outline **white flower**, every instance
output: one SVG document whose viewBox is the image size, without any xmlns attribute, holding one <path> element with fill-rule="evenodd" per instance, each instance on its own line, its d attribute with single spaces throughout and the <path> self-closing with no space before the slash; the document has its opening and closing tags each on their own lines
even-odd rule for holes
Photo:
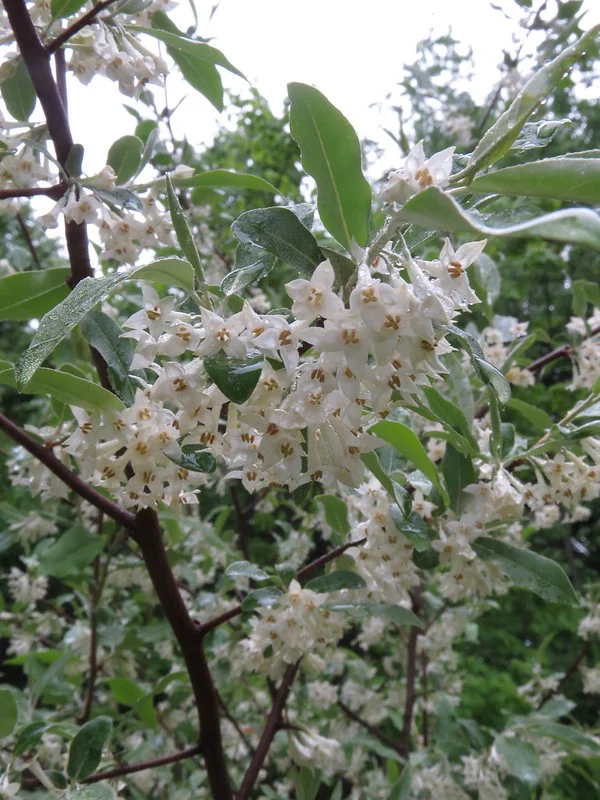
<svg viewBox="0 0 600 800">
<path fill-rule="evenodd" d="M 296 279 L 286 284 L 285 288 L 288 294 L 293 301 L 292 312 L 297 319 L 311 321 L 319 317 L 328 318 L 340 313 L 344 310 L 343 302 L 332 290 L 335 277 L 333 269 L 329 261 L 325 261 L 318 265 L 313 274 L 310 281 L 303 279 Z"/>
<path fill-rule="evenodd" d="M 408 199 L 417 193 L 433 185 L 443 188 L 447 185 L 452 168 L 452 156 L 456 147 L 448 148 L 435 154 L 429 159 L 425 158 L 422 140 L 411 151 L 407 157 L 405 165 L 402 169 L 390 173 L 388 180 L 381 193 L 382 199 L 387 202 L 405 203 Z"/>
<path fill-rule="evenodd" d="M 439 260 L 431 262 L 421 262 L 421 266 L 433 277 L 437 279 L 435 283 L 442 293 L 450 297 L 460 305 L 464 306 L 473 303 L 480 302 L 478 296 L 470 289 L 466 269 L 480 256 L 488 240 L 463 244 L 455 251 L 447 238 L 441 252 Z"/>
</svg>

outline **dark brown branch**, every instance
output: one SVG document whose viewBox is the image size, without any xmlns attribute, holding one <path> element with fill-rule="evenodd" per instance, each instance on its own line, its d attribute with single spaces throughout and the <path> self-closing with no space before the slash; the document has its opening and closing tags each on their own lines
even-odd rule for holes
<svg viewBox="0 0 600 800">
<path fill-rule="evenodd" d="M 410 752 L 412 720 L 416 695 L 417 653 L 417 642 L 422 630 L 416 627 L 410 627 L 407 651 L 406 680 L 406 690 L 402 729 L 399 750 L 402 755 L 407 757 Z M 418 589 L 411 593 L 413 612 L 418 616 L 422 608 L 421 589 Z"/>
<path fill-rule="evenodd" d="M 0 413 L 0 429 L 15 442 L 23 447 L 42 463 L 79 496 L 86 500 L 105 514 L 128 529 L 132 529 L 136 520 L 135 515 L 121 507 L 91 487 L 65 465 L 54 455 L 52 448 L 34 439 L 3 415 Z"/>
<path fill-rule="evenodd" d="M 38 269 L 42 268 L 37 252 L 37 251 L 25 222 L 20 212 L 17 212 L 16 217 L 31 254 L 32 258 Z"/>
<path fill-rule="evenodd" d="M 99 566 L 100 568 L 99 556 L 96 556 L 93 563 L 93 573 L 92 584 L 90 594 L 90 635 L 89 658 L 89 673 L 82 711 L 78 722 L 81 725 L 88 721 L 90 716 L 93 704 L 98 665 L 97 662 L 97 607 L 99 599 L 100 588 L 99 579 Z M 103 515 L 101 513 L 98 526 L 100 535 L 102 529 Z"/>
<path fill-rule="evenodd" d="M 114 3 L 117 0 L 103 0 L 93 8 L 73 23 L 58 35 L 50 42 L 46 46 L 47 52 L 51 54 L 55 52 L 60 48 L 82 29 L 95 22 L 97 15 Z"/>
<path fill-rule="evenodd" d="M 421 675 L 422 695 L 424 700 L 422 712 L 422 739 L 424 748 L 428 746 L 429 736 L 429 724 L 427 707 L 428 689 L 428 662 L 427 655 L 424 651 L 421 655 Z"/>
<path fill-rule="evenodd" d="M 137 514 L 132 535 L 139 546 L 147 569 L 160 603 L 180 647 L 193 690 L 200 725 L 199 746 L 204 758 L 213 797 L 217 800 L 233 800 L 225 759 L 221 735 L 217 695 L 203 648 L 202 641 L 183 601 L 170 565 L 161 535 L 157 514 L 152 509 L 143 509 Z"/>
<path fill-rule="evenodd" d="M 342 701 L 338 701 L 337 704 L 347 717 L 357 723 L 372 735 L 383 743 L 397 752 L 400 753 L 400 749 L 396 741 L 395 741 L 378 727 L 369 723 L 342 702 Z"/>
<path fill-rule="evenodd" d="M 19 198 L 27 198 L 39 196 L 46 196 L 54 200 L 60 199 L 66 191 L 68 186 L 65 182 L 48 187 L 11 188 L 0 190 L 0 200 Z"/>
<path fill-rule="evenodd" d="M 362 538 L 345 544 L 316 559 L 296 573 L 296 579 L 302 580 L 319 567 L 323 566 L 332 560 L 338 557 L 351 547 L 360 546 L 366 542 L 366 538 Z M 202 637 L 208 633 L 208 632 L 238 616 L 242 611 L 241 603 L 228 611 L 199 626 L 198 631 Z"/>
<path fill-rule="evenodd" d="M 89 776 L 81 782 L 87 784 L 95 783 L 103 780 L 107 780 L 138 772 L 174 763 L 200 754 L 201 750 L 199 745 L 194 746 L 167 756 L 159 757 L 155 759 L 123 766 L 112 770 L 96 773 Z"/>
<path fill-rule="evenodd" d="M 559 693 L 567 681 L 572 677 L 587 654 L 590 648 L 590 642 L 586 641 L 563 676 L 555 688 L 547 691 L 540 701 L 537 707 L 537 710 L 541 709 L 552 697 Z"/>
<path fill-rule="evenodd" d="M 266 759 L 274 737 L 278 729 L 281 715 L 286 703 L 294 680 L 299 669 L 300 659 L 295 664 L 287 666 L 283 678 L 274 700 L 258 746 L 242 782 L 240 789 L 237 795 L 237 800 L 248 800 L 254 787 L 260 771 Z"/>
<path fill-rule="evenodd" d="M 25 0 L 3 0 L 8 19 L 44 113 L 57 158 L 62 167 L 65 168 L 73 142 L 66 109 L 51 69 L 51 53 L 41 41 L 31 19 Z M 71 285 L 73 286 L 85 277 L 94 276 L 89 257 L 89 249 L 86 225 L 70 222 L 65 224 L 66 239 L 71 268 Z"/>
</svg>

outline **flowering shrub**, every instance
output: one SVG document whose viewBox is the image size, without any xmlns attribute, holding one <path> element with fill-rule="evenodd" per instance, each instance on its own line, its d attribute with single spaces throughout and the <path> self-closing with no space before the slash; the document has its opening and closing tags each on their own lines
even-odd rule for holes
<svg viewBox="0 0 600 800">
<path fill-rule="evenodd" d="M 494 313 L 486 243 L 525 238 L 600 249 L 597 150 L 503 166 L 525 148 L 518 137 L 567 70 L 595 45 L 600 26 L 590 29 L 529 79 L 465 157 L 450 147 L 428 155 L 420 140 L 375 196 L 362 172 L 360 143 L 348 121 L 315 87 L 290 83 L 290 130 L 316 188 L 316 203 L 292 203 L 261 175 L 175 164 L 176 146 L 162 141 L 159 121 L 139 118 L 135 133 L 114 141 L 99 175 L 85 175 L 85 149 L 72 139 L 67 110 L 68 71 L 85 84 L 102 74 L 141 107 L 153 108 L 153 90 L 176 64 L 187 82 L 219 110 L 224 106 L 220 70 L 241 74 L 218 49 L 176 26 L 166 13 L 174 3 L 140 1 L 4 0 L 1 41 L 9 48 L 0 75 L 7 114 L 0 142 L 1 197 L 12 214 L 23 197 L 50 201 L 37 221 L 45 228 L 65 228 L 67 266 L 13 271 L 0 278 L 0 320 L 31 323 L 29 348 L 0 364 L 0 382 L 40 400 L 24 428 L 0 414 L 7 479 L 0 618 L 6 646 L 0 697 L 1 791 L 5 797 L 110 798 L 384 798 L 561 798 L 559 780 L 579 758 L 599 758 L 600 741 L 592 726 L 574 724 L 564 686 L 578 672 L 585 694 L 600 695 L 600 671 L 591 657 L 600 628 L 600 607 L 593 587 L 580 598 L 560 564 L 539 552 L 544 533 L 557 524 L 569 530 L 591 518 L 600 492 L 600 308 L 565 324 L 572 341 L 529 362 L 525 353 L 537 340 L 523 321 Z M 524 589 L 573 615 L 581 642 L 562 674 L 544 674 L 543 654 L 520 683 L 503 718 L 492 727 L 460 714 L 467 672 L 461 650 L 501 600 Z M 250 189 L 270 194 L 276 205 L 245 210 L 231 225 L 236 263 L 214 283 L 220 264 L 196 189 Z M 544 367 L 568 356 L 573 360 L 568 407 L 560 418 L 511 394 L 511 387 L 531 388 Z M 552 199 L 553 208 L 501 226 L 480 209 L 515 196 Z M 478 330 L 471 313 L 485 304 L 487 323 Z M 92 268 L 89 232 L 99 260 Z M 42 122 L 29 122 L 39 104 Z"/>
</svg>

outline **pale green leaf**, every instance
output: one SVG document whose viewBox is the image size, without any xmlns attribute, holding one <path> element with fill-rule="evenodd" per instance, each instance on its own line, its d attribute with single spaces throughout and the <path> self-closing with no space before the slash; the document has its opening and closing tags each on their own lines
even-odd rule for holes
<svg viewBox="0 0 600 800">
<path fill-rule="evenodd" d="M 18 718 L 18 710 L 15 698 L 11 690 L 3 687 L 0 691 L 0 739 L 7 737 L 12 733 Z"/>
<path fill-rule="evenodd" d="M 107 156 L 107 163 L 115 172 L 116 176 L 115 181 L 117 185 L 125 184 L 137 174 L 141 164 L 141 160 L 144 143 L 136 136 L 130 135 L 126 135 L 115 141 L 110 147 Z"/>
<path fill-rule="evenodd" d="M 60 267 L 43 270 L 39 270 L 13 274 L 0 278 L 0 320 L 28 321 L 34 318 L 39 318 L 64 299 L 69 293 L 69 288 L 66 281 L 70 274 L 70 269 Z"/>
<path fill-rule="evenodd" d="M 290 121 L 290 130 L 300 148 L 303 167 L 316 180 L 319 214 L 325 227 L 350 253 L 353 249 L 353 241 L 362 246 L 367 245 L 371 198 L 371 189 L 362 172 L 360 143 L 354 129 L 340 111 L 317 89 L 301 83 L 290 83 L 287 89 L 291 100 Z"/>
<path fill-rule="evenodd" d="M 579 603 L 577 596 L 569 580 L 561 566 L 554 561 L 530 550 L 521 549 L 500 540 L 484 537 L 480 537 L 474 541 L 472 547 L 480 558 L 497 563 L 515 586 L 528 589 L 544 599 L 551 602 L 575 605 Z"/>
<path fill-rule="evenodd" d="M 112 722 L 108 717 L 100 716 L 82 726 L 70 744 L 67 768 L 67 774 L 74 780 L 81 781 L 93 772 L 99 765 L 104 747 L 111 734 Z"/>
<path fill-rule="evenodd" d="M 323 507 L 326 521 L 331 528 L 342 535 L 347 535 L 350 531 L 350 525 L 348 519 L 348 513 L 346 503 L 340 498 L 334 495 L 319 495 L 316 499 L 319 504 Z"/>
<path fill-rule="evenodd" d="M 333 592 L 346 589 L 351 590 L 360 589 L 366 587 L 366 583 L 364 579 L 355 572 L 344 570 L 336 570 L 328 574 L 317 577 L 309 581 L 304 588 L 308 589 L 317 593 Z"/>
</svg>

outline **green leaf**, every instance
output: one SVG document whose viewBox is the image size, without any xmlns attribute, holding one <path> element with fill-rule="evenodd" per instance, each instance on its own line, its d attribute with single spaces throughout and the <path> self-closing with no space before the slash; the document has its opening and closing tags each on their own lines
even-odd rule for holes
<svg viewBox="0 0 600 800">
<path fill-rule="evenodd" d="M 53 19 L 58 19 L 70 16 L 78 11 L 86 4 L 86 0 L 51 0 L 50 8 Z"/>
<path fill-rule="evenodd" d="M 559 157 L 541 160 L 498 170 L 476 178 L 469 186 L 469 190 L 478 193 L 493 193 L 522 196 L 543 197 L 571 202 L 580 202 L 592 205 L 600 203 L 600 159 Z"/>
<path fill-rule="evenodd" d="M 184 78 L 191 86 L 202 94 L 219 111 L 223 111 L 223 87 L 220 75 L 215 65 L 219 65 L 240 76 L 245 77 L 225 57 L 219 50 L 207 44 L 193 40 L 183 35 L 171 21 L 164 12 L 157 11 L 152 14 L 152 28 L 140 26 L 133 26 L 129 28 L 135 35 L 142 33 L 146 34 L 165 43 L 169 54 L 179 67 Z"/>
<path fill-rule="evenodd" d="M 229 565 L 225 571 L 225 575 L 233 579 L 240 578 L 245 578 L 259 582 L 270 580 L 271 577 L 265 572 L 257 566 L 247 561 L 238 561 Z"/>
<path fill-rule="evenodd" d="M 467 212 L 450 196 L 437 187 L 433 186 L 411 197 L 398 213 L 399 218 L 424 228 L 456 232 L 464 231 L 487 236 L 529 238 L 539 237 L 544 239 L 583 244 L 600 250 L 600 215 L 588 208 L 572 208 L 556 211 L 518 223 L 502 227 L 491 227 L 484 222 L 481 216 L 473 211 Z"/>
<path fill-rule="evenodd" d="M 69 288 L 66 281 L 70 274 L 70 269 L 61 267 L 43 270 L 29 271 L 10 275 L 0 278 L 0 320 L 27 321 L 33 318 L 39 318 L 61 301 L 69 294 Z"/>
<path fill-rule="evenodd" d="M 390 444 L 408 460 L 414 464 L 444 495 L 446 489 L 442 486 L 436 466 L 431 460 L 414 432 L 407 426 L 402 423 L 384 420 L 377 423 L 370 428 L 370 432 L 383 439 Z"/>
<path fill-rule="evenodd" d="M 494 743 L 495 749 L 504 757 L 509 769 L 509 773 L 530 786 L 535 786 L 539 783 L 541 774 L 540 769 L 540 759 L 532 744 L 514 736 L 498 736 Z"/>
<path fill-rule="evenodd" d="M 378 458 L 375 452 L 372 451 L 361 455 L 361 460 L 370 471 L 379 481 L 388 494 L 397 504 L 400 510 L 403 519 L 407 517 L 410 512 L 412 504 L 411 496 L 404 487 L 397 483 L 397 481 L 391 479 L 382 467 Z"/>
<path fill-rule="evenodd" d="M 268 274 L 272 269 L 276 260 L 275 256 L 263 249 L 250 244 L 239 243 L 236 253 L 236 266 L 240 251 L 240 248 L 244 248 L 248 251 L 252 251 L 255 260 L 253 262 L 234 270 L 226 275 L 223 280 L 220 287 L 226 296 L 238 293 L 248 286 L 257 282 Z"/>
<path fill-rule="evenodd" d="M 213 455 L 202 445 L 185 445 L 180 448 L 174 449 L 168 448 L 163 451 L 166 456 L 174 463 L 189 471 L 203 473 L 211 473 L 215 471 L 216 467 L 216 461 Z"/>
<path fill-rule="evenodd" d="M 572 286 L 572 304 L 573 312 L 575 316 L 583 317 L 587 316 L 587 310 L 588 304 L 595 306 L 600 306 L 600 287 L 597 282 L 583 279 L 573 281 Z"/>
<path fill-rule="evenodd" d="M 527 724 L 528 731 L 533 729 L 538 735 L 548 737 L 558 741 L 569 749 L 576 751 L 574 752 L 589 751 L 596 757 L 600 756 L 600 745 L 593 739 L 572 726 L 550 721 L 535 721 L 534 724 Z"/>
<path fill-rule="evenodd" d="M 403 770 L 400 778 L 394 786 L 393 786 L 391 791 L 386 800 L 411 800 L 411 773 L 410 764 L 406 764 Z"/>
<path fill-rule="evenodd" d="M 396 508 L 391 506 L 391 515 L 396 527 L 413 545 L 418 552 L 423 552 L 431 549 L 431 541 L 430 530 L 425 521 L 420 515 L 414 512 L 406 519 L 401 516 Z"/>
<path fill-rule="evenodd" d="M 303 588 L 319 593 L 339 591 L 345 589 L 358 589 L 366 587 L 366 583 L 362 577 L 355 572 L 343 570 L 336 570 L 326 575 L 319 576 L 309 581 Z"/>
<path fill-rule="evenodd" d="M 290 209 L 278 206 L 269 208 L 259 209 L 244 212 L 232 225 L 233 234 L 242 242 L 257 245 L 280 259 L 306 277 L 311 276 L 315 269 L 324 259 L 316 240 Z"/>
<path fill-rule="evenodd" d="M 97 555 L 104 549 L 105 542 L 103 538 L 92 533 L 80 525 L 75 525 L 64 533 L 54 544 L 40 553 L 39 559 L 41 573 L 59 578 L 79 573 L 94 560 Z"/>
<path fill-rule="evenodd" d="M 141 26 L 136 26 L 131 28 L 136 34 L 144 33 L 160 40 L 174 49 L 183 51 L 193 55 L 197 58 L 224 68 L 246 81 L 244 74 L 231 64 L 221 51 L 211 46 L 182 35 L 164 12 L 157 11 L 152 14 L 152 22 L 153 28 L 149 29 Z"/>
<path fill-rule="evenodd" d="M 141 212 L 145 209 L 142 201 L 135 192 L 126 188 L 116 188 L 110 191 L 93 187 L 93 192 L 111 208 L 116 209 L 132 210 Z"/>
<path fill-rule="evenodd" d="M 566 604 L 575 605 L 579 603 L 576 593 L 561 566 L 552 560 L 529 550 L 520 549 L 499 540 L 486 537 L 480 537 L 473 542 L 473 548 L 480 558 L 498 563 L 505 573 L 516 586 L 528 589 L 547 601 Z"/>
<path fill-rule="evenodd" d="M 75 790 L 71 790 L 68 797 L 75 800 L 116 800 L 116 797 L 114 789 L 106 783 L 98 783 L 90 786 L 85 786 Z"/>
<path fill-rule="evenodd" d="M 449 430 L 459 433 L 467 442 L 471 450 L 477 453 L 479 450 L 477 442 L 471 432 L 470 426 L 462 410 L 444 396 L 432 386 L 423 387 L 423 392 L 427 399 L 430 408 L 438 417 Z"/>
<path fill-rule="evenodd" d="M 188 178 L 179 178 L 170 176 L 174 186 L 185 188 L 208 187 L 236 188 L 270 192 L 272 194 L 280 194 L 279 190 L 269 182 L 262 178 L 248 173 L 244 173 L 225 169 L 216 169 L 203 172 Z"/>
<path fill-rule="evenodd" d="M 60 725 L 49 723 L 42 721 L 38 721 L 25 726 L 16 734 L 17 738 L 14 746 L 13 755 L 18 758 L 31 750 L 39 744 L 44 733 L 57 732 L 63 732 Z"/>
<path fill-rule="evenodd" d="M 462 502 L 464 498 L 462 493 L 464 488 L 469 485 L 477 482 L 477 476 L 471 458 L 460 453 L 448 442 L 442 462 L 442 471 L 450 499 L 450 503 L 451 507 L 456 513 L 460 513 Z"/>
<path fill-rule="evenodd" d="M 122 283 L 133 278 L 142 279 L 175 285 L 188 290 L 193 279 L 193 271 L 188 263 L 177 258 L 170 257 L 156 260 L 147 265 L 130 267 L 122 271 L 100 278 L 85 278 L 77 284 L 67 297 L 44 316 L 27 351 L 18 359 L 15 372 L 18 390 L 23 391 L 36 371 L 46 358 L 55 348 L 93 308 Z"/>
<path fill-rule="evenodd" d="M 321 774 L 319 770 L 313 770 L 306 767 L 301 767 L 296 783 L 296 794 L 297 800 L 315 800 L 318 791 L 321 784 Z"/>
<path fill-rule="evenodd" d="M 227 398 L 237 404 L 242 404 L 250 398 L 259 380 L 264 362 L 262 355 L 258 351 L 248 352 L 245 359 L 230 358 L 221 350 L 216 355 L 204 358 L 204 368 L 208 375 Z"/>
<path fill-rule="evenodd" d="M 562 129 L 572 127 L 572 121 L 566 118 L 559 120 L 541 120 L 534 122 L 527 122 L 523 127 L 518 137 L 511 146 L 510 150 L 514 152 L 521 153 L 533 149 L 537 149 L 547 146 Z"/>
<path fill-rule="evenodd" d="M 28 71 L 23 59 L 19 57 L 15 62 L 15 69 L 14 74 L 2 82 L 0 86 L 0 90 L 8 111 L 11 116 L 19 121 L 27 121 L 35 108 L 36 100 L 36 93 Z"/>
<path fill-rule="evenodd" d="M 12 733 L 16 725 L 18 717 L 18 710 L 15 698 L 11 690 L 3 688 L 0 691 L 0 739 L 7 737 Z"/>
<path fill-rule="evenodd" d="M 192 232 L 186 217 L 174 191 L 168 175 L 165 177 L 168 202 L 169 209 L 173 225 L 180 248 L 185 258 L 189 261 L 193 268 L 199 282 L 204 286 L 205 280 L 204 273 L 200 257 L 194 241 Z"/>
<path fill-rule="evenodd" d="M 275 587 L 266 587 L 249 593 L 242 602 L 241 606 L 243 611 L 248 613 L 253 611 L 257 607 L 271 606 L 277 602 L 281 596 L 281 590 Z"/>
<path fill-rule="evenodd" d="M 68 175 L 73 178 L 80 178 L 82 174 L 82 169 L 84 154 L 85 153 L 83 145 L 74 142 L 70 149 L 65 164 L 65 169 Z"/>
<path fill-rule="evenodd" d="M 121 185 L 126 183 L 134 177 L 139 171 L 144 144 L 139 137 L 131 135 L 125 135 L 114 142 L 110 147 L 107 156 L 107 164 L 112 167 L 116 174 L 116 184 Z"/>
<path fill-rule="evenodd" d="M 359 140 L 352 126 L 336 107 L 318 90 L 305 84 L 292 83 L 287 86 L 291 101 L 290 120 L 291 134 L 300 147 L 303 167 L 316 180 L 319 214 L 325 228 L 351 253 L 354 241 L 361 246 L 367 245 L 371 198 L 371 189 L 362 172 L 361 165 L 362 158 Z"/>
<path fill-rule="evenodd" d="M 500 295 L 501 287 L 501 279 L 499 270 L 495 261 L 486 254 L 482 252 L 474 265 L 477 279 L 485 291 L 488 305 L 493 305 Z"/>
<path fill-rule="evenodd" d="M 81 323 L 81 330 L 87 342 L 99 352 L 108 366 L 111 384 L 120 398 L 129 406 L 133 403 L 138 384 L 131 379 L 129 372 L 135 349 L 132 340 L 121 336 L 122 330 L 114 320 L 102 311 L 97 309 L 88 313 Z"/>
<path fill-rule="evenodd" d="M 126 706 L 133 709 L 143 723 L 149 727 L 156 727 L 157 723 L 157 715 L 152 702 L 152 697 L 133 680 L 126 677 L 118 677 L 107 680 L 112 696 L 116 703 Z"/>
<path fill-rule="evenodd" d="M 339 497 L 332 495 L 319 495 L 316 499 L 319 504 L 323 506 L 326 522 L 335 531 L 343 535 L 347 535 L 350 531 L 350 527 L 346 503 Z"/>
<path fill-rule="evenodd" d="M 111 733 L 112 727 L 112 722 L 110 718 L 104 716 L 100 716 L 82 726 L 70 744 L 67 768 L 68 776 L 74 780 L 81 781 L 91 774 L 96 769 L 100 762 L 103 749 Z"/>
<path fill-rule="evenodd" d="M 526 122 L 542 100 L 547 96 L 563 77 L 565 73 L 577 60 L 581 58 L 589 46 L 593 44 L 600 31 L 600 25 L 596 25 L 582 36 L 577 42 L 563 50 L 558 57 L 546 64 L 531 77 L 507 109 L 485 134 L 472 153 L 467 167 L 463 174 L 467 177 L 502 157 L 508 151 Z"/>
<path fill-rule="evenodd" d="M 65 371 L 42 368 L 37 370 L 34 376 L 27 384 L 23 391 L 27 394 L 47 394 L 61 403 L 83 408 L 92 413 L 108 409 L 122 410 L 124 406 L 122 401 L 114 394 L 108 390 L 86 379 L 80 378 Z M 12 367 L 0 369 L 0 384 L 8 385 L 14 388 L 18 388 L 14 371 Z"/>
<path fill-rule="evenodd" d="M 323 604 L 322 608 L 332 611 L 346 614 L 354 618 L 361 619 L 367 618 L 371 616 L 380 616 L 401 625 L 408 625 L 418 627 L 422 627 L 422 623 L 415 614 L 411 611 L 402 607 L 389 604 L 366 602 L 357 602 L 353 603 L 343 602 L 330 602 Z"/>
</svg>

